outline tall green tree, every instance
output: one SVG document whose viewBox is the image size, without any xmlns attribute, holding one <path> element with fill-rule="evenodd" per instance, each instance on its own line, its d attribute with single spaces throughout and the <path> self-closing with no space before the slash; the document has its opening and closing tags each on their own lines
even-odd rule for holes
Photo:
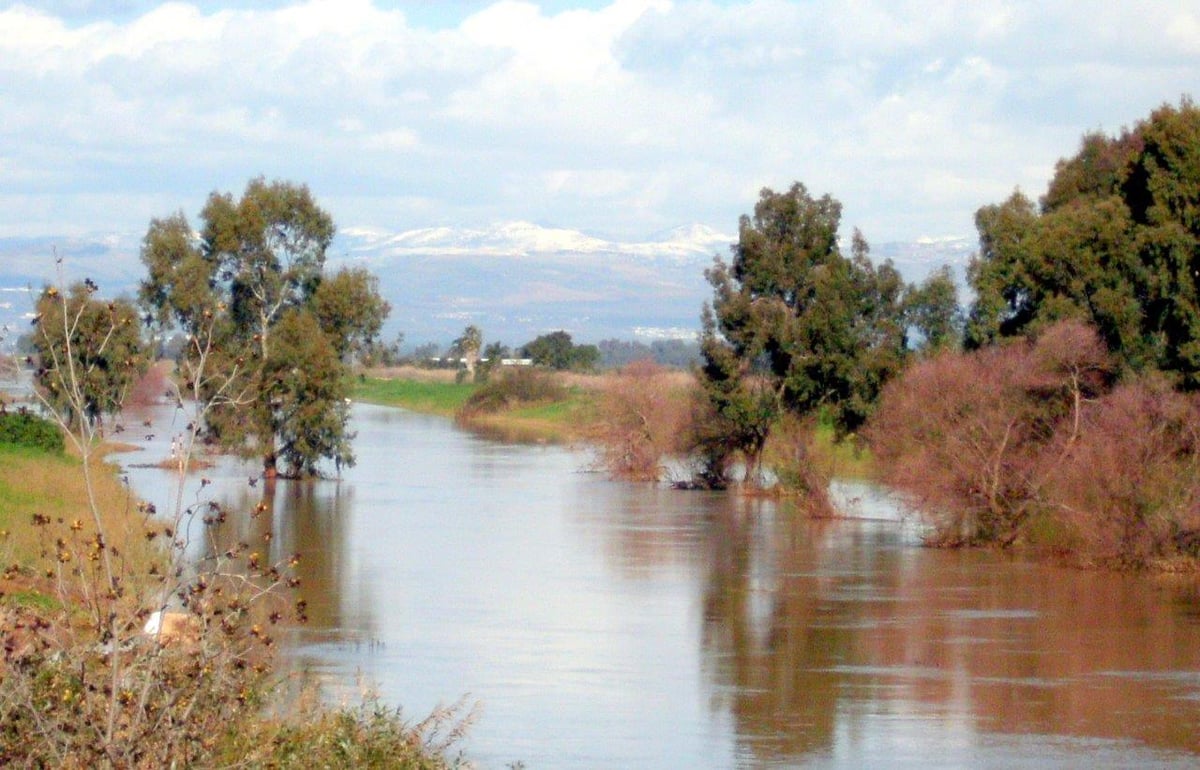
<svg viewBox="0 0 1200 770">
<path fill-rule="evenodd" d="M 569 332 L 561 330 L 539 336 L 521 347 L 521 353 L 532 360 L 535 365 L 561 370 L 589 371 L 595 368 L 601 358 L 599 348 L 590 344 L 575 345 Z"/>
<path fill-rule="evenodd" d="M 191 382 L 200 398 L 213 404 L 206 414 L 208 436 L 228 447 L 259 452 L 266 475 L 274 476 L 282 459 L 287 475 L 312 475 L 321 459 L 352 463 L 345 405 L 347 360 L 372 344 L 389 309 L 371 275 L 362 269 L 344 270 L 328 278 L 324 272 L 326 253 L 334 232 L 333 220 L 316 202 L 306 185 L 253 179 L 240 197 L 213 192 L 203 209 L 198 239 L 182 213 L 151 221 L 140 256 L 149 274 L 140 286 L 139 299 L 151 324 L 181 329 L 188 341 L 180 366 L 185 372 L 221 372 L 201 383 Z"/>
<path fill-rule="evenodd" d="M 322 278 L 312 298 L 312 309 L 322 330 L 329 339 L 339 357 L 344 361 L 363 357 L 374 349 L 384 321 L 390 312 L 390 305 L 381 296 L 377 277 L 364 267 L 340 268 L 333 276 Z"/>
<path fill-rule="evenodd" d="M 1018 192 L 1001 204 L 982 207 L 976 216 L 981 248 L 969 267 L 968 278 L 976 294 L 967 326 L 967 346 L 978 347 L 1007 337 L 1032 336 L 1061 319 L 1079 319 L 1095 327 L 1123 368 L 1138 371 L 1157 367 L 1171 374 L 1182 388 L 1200 389 L 1200 111 L 1186 98 L 1177 106 L 1164 105 L 1132 128 L 1112 137 L 1094 133 L 1084 136 L 1076 156 L 1062 160 L 1039 206 Z"/>
<path fill-rule="evenodd" d="M 910 288 L 903 301 L 904 315 L 908 328 L 916 332 L 917 339 L 910 340 L 910 344 L 929 352 L 936 352 L 957 347 L 961 342 L 965 320 L 957 296 L 957 288 L 950 266 L 942 266 L 931 273 L 920 285 Z"/>
<path fill-rule="evenodd" d="M 530 358 L 535 365 L 561 370 L 569 369 L 571 361 L 571 355 L 574 345 L 570 334 L 562 330 L 540 335 L 523 346 L 520 351 L 524 356 Z"/>
<path fill-rule="evenodd" d="M 141 336 L 137 310 L 130 302 L 123 300 L 104 300 L 96 298 L 97 286 L 89 280 L 68 287 L 65 295 L 55 286 L 46 287 L 39 297 L 32 343 L 37 363 L 35 379 L 39 395 L 66 425 L 73 425 L 82 420 L 92 424 L 100 422 L 103 416 L 118 411 L 128 391 L 147 369 L 148 357 Z"/>
<path fill-rule="evenodd" d="M 885 380 L 902 364 L 906 339 L 902 303 L 906 288 L 891 263 L 872 265 L 866 240 L 857 231 L 852 239 L 852 257 L 843 255 L 837 238 L 842 206 L 828 194 L 814 199 L 799 181 L 783 193 L 764 188 L 752 216 L 742 216 L 730 264 L 717 259 L 705 275 L 715 291 L 712 306 L 703 313 L 701 383 L 714 419 L 705 444 L 719 452 L 742 454 L 752 478 L 760 478 L 761 454 L 773 425 L 784 412 L 807 415 L 826 409 L 841 432 L 853 431 L 865 421 Z"/>
</svg>

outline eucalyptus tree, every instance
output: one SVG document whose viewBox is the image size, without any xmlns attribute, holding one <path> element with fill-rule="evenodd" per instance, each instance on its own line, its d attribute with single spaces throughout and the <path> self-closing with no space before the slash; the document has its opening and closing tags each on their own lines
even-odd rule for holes
<svg viewBox="0 0 1200 770">
<path fill-rule="evenodd" d="M 808 416 L 825 409 L 841 433 L 855 430 L 866 419 L 885 380 L 902 364 L 906 338 L 902 302 L 906 287 L 889 261 L 877 267 L 870 262 L 868 245 L 859 232 L 854 234 L 851 258 L 841 252 L 838 235 L 842 205 L 828 194 L 814 199 L 799 181 L 784 193 L 763 189 L 752 216 L 743 215 L 729 265 L 719 258 L 705 274 L 714 291 L 711 308 L 705 306 L 702 322 L 700 379 L 710 416 L 700 428 L 699 444 L 719 462 L 741 453 L 751 479 L 760 479 L 761 454 L 774 425 L 785 414 Z"/>
<path fill-rule="evenodd" d="M 981 246 L 967 273 L 977 297 L 970 311 L 967 345 L 977 347 L 1008 337 L 1032 336 L 1060 319 L 1073 318 L 1092 324 L 1125 369 L 1161 369 L 1171 374 L 1182 388 L 1200 389 L 1200 110 L 1186 98 L 1177 106 L 1164 105 L 1120 135 L 1087 134 L 1075 156 L 1060 161 L 1047 191 L 1038 204 L 1016 192 L 1004 203 L 982 207 L 975 217 Z"/>
<path fill-rule="evenodd" d="M 346 360 L 354 351 L 370 347 L 389 309 L 372 277 L 363 270 L 345 270 L 328 279 L 324 273 L 326 254 L 335 231 L 331 216 L 319 206 L 306 186 L 259 178 L 250 181 L 241 197 L 213 192 L 201 212 L 202 227 L 195 233 L 182 213 L 151 221 L 140 255 L 149 275 L 140 285 L 139 298 L 152 325 L 179 328 L 189 339 L 180 364 L 185 383 L 202 399 L 213 402 L 204 426 L 209 437 L 227 447 L 255 451 L 261 456 L 265 475 L 274 476 L 280 459 L 290 475 L 314 474 L 321 458 L 352 463 L 348 429 Z M 188 372 L 220 372 L 202 382 L 190 381 Z"/>
<path fill-rule="evenodd" d="M 45 287 L 38 299 L 31 347 L 36 357 L 35 381 L 39 396 L 64 425 L 78 427 L 80 421 L 96 426 L 106 414 L 118 412 L 127 393 L 147 369 L 148 359 L 141 335 L 136 307 L 126 300 L 105 300 L 95 297 L 98 287 L 90 279 L 68 287 L 64 293 L 54 286 Z"/>
<path fill-rule="evenodd" d="M 320 326 L 343 361 L 366 357 L 373 349 L 373 344 L 377 341 L 384 321 L 390 312 L 390 305 L 381 296 L 377 277 L 364 267 L 341 268 L 320 282 L 312 297 L 312 309 Z"/>
</svg>

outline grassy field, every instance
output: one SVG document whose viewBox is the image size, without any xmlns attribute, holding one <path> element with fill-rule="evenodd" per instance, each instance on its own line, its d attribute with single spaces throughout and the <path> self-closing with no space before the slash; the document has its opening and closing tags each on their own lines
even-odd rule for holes
<svg viewBox="0 0 1200 770">
<path fill-rule="evenodd" d="M 472 416 L 466 423 L 470 427 L 506 440 L 536 443 L 571 443 L 583 440 L 590 422 L 595 418 L 595 392 L 572 386 L 568 391 L 566 399 L 526 406 L 519 406 L 496 413 Z"/>
<path fill-rule="evenodd" d="M 5 566 L 16 563 L 26 567 L 38 558 L 45 545 L 43 532 L 29 525 L 35 514 L 66 522 L 81 521 L 92 529 L 81 462 L 78 458 L 56 454 L 36 449 L 0 444 L 0 529 L 4 534 L 0 549 Z M 108 531 L 119 544 L 127 544 L 137 551 L 148 550 L 142 545 L 143 518 L 136 510 L 136 502 L 111 465 L 95 460 L 92 467 L 93 488 Z"/>
<path fill-rule="evenodd" d="M 477 388 L 475 384 L 438 381 L 421 381 L 399 378 L 391 379 L 369 377 L 355 381 L 353 397 L 357 400 L 369 403 L 407 408 L 413 411 L 449 416 L 453 416 Z"/>
<path fill-rule="evenodd" d="M 463 424 L 511 440 L 535 442 L 570 442 L 580 438 L 588 420 L 594 412 L 595 384 L 603 378 L 597 377 L 582 378 L 577 375 L 568 381 L 565 399 L 526 405 L 518 404 L 494 413 L 473 415 Z M 455 383 L 452 372 L 441 370 L 422 370 L 409 367 L 404 369 L 372 372 L 354 382 L 353 398 L 363 402 L 405 408 L 413 411 L 450 417 L 458 416 L 464 405 L 481 386 L 471 383 Z"/>
</svg>

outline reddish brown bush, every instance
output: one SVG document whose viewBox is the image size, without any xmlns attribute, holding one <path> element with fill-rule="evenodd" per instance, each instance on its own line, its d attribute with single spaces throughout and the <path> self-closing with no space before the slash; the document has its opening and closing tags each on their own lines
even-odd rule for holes
<svg viewBox="0 0 1200 770">
<path fill-rule="evenodd" d="M 1030 382 L 1027 349 L 1017 345 L 970 354 L 944 353 L 915 365 L 885 388 L 879 411 L 867 433 L 886 481 L 914 497 L 936 522 L 939 541 L 945 544 L 988 542 L 1013 543 L 1035 504 L 1040 443 L 1037 421 L 1026 398 Z"/>
<path fill-rule="evenodd" d="M 1121 387 L 1085 411 L 1083 430 L 1053 477 L 1049 493 L 1089 558 L 1123 567 L 1140 567 L 1152 560 L 1190 551 L 1193 557 L 1200 528 L 1200 407 L 1195 396 L 1174 392 L 1162 381 L 1146 380 Z"/>
<path fill-rule="evenodd" d="M 600 397 L 597 418 L 591 437 L 598 449 L 598 463 L 614 477 L 638 481 L 658 480 L 662 473 L 662 464 L 665 457 L 678 451 L 689 417 L 690 399 L 673 374 L 648 360 L 633 363 L 623 368 Z"/>
<path fill-rule="evenodd" d="M 1021 343 L 965 354 L 947 353 L 919 363 L 889 385 L 868 434 L 885 480 L 913 497 L 928 512 L 936 527 L 935 541 L 945 544 L 992 543 L 1007 546 L 1029 536 L 1034 522 L 1066 527 L 1071 539 L 1058 541 L 1058 547 L 1074 546 L 1083 557 L 1129 567 L 1183 552 L 1200 552 L 1200 407 L 1195 396 L 1176 393 L 1165 383 L 1151 379 L 1132 382 L 1109 393 L 1115 370 L 1094 331 L 1076 322 L 1064 322 L 1048 329 L 1034 345 Z"/>
<path fill-rule="evenodd" d="M 147 406 L 161 402 L 171 391 L 169 380 L 170 363 L 159 361 L 149 367 L 141 377 L 134 382 L 124 401 L 124 406 Z"/>
</svg>

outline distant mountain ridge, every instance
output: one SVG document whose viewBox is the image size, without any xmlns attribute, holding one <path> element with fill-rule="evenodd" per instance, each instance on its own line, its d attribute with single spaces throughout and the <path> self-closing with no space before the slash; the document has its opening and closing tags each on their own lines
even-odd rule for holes
<svg viewBox="0 0 1200 770">
<path fill-rule="evenodd" d="M 543 227 L 526 221 L 503 222 L 484 229 L 432 227 L 394 233 L 370 228 L 348 228 L 340 232 L 341 241 L 349 243 L 352 253 L 381 253 L 393 256 L 408 254 L 433 255 L 456 255 L 471 254 L 479 256 L 522 257 L 571 253 L 578 254 L 612 253 L 647 257 L 711 255 L 720 249 L 726 251 L 735 238 L 703 225 L 686 225 L 657 234 L 642 242 L 617 242 L 589 236 L 575 230 Z"/>
<path fill-rule="evenodd" d="M 449 343 L 468 323 L 480 326 L 487 340 L 518 346 L 545 332 L 565 329 L 581 342 L 610 338 L 641 339 L 687 336 L 698 331 L 701 305 L 712 297 L 703 273 L 717 255 L 727 260 L 736 237 L 701 224 L 684 225 L 634 241 L 612 241 L 564 228 L 543 227 L 526 221 L 509 221 L 478 228 L 433 227 L 399 231 L 353 227 L 340 230 L 329 252 L 329 266 L 365 265 L 379 277 L 381 291 L 394 308 L 384 333 L 389 340 L 402 331 L 409 343 Z M 140 235 L 103 234 L 83 237 L 0 238 L 0 326 L 9 326 L 9 342 L 28 327 L 33 292 L 48 282 L 77 280 L 93 278 L 106 296 L 132 296 L 144 271 L 139 259 Z M 937 265 L 951 264 L 960 276 L 975 245 L 966 238 L 930 238 L 909 242 L 876 244 L 872 249 L 873 260 L 892 259 L 907 280 L 920 280 Z"/>
</svg>

